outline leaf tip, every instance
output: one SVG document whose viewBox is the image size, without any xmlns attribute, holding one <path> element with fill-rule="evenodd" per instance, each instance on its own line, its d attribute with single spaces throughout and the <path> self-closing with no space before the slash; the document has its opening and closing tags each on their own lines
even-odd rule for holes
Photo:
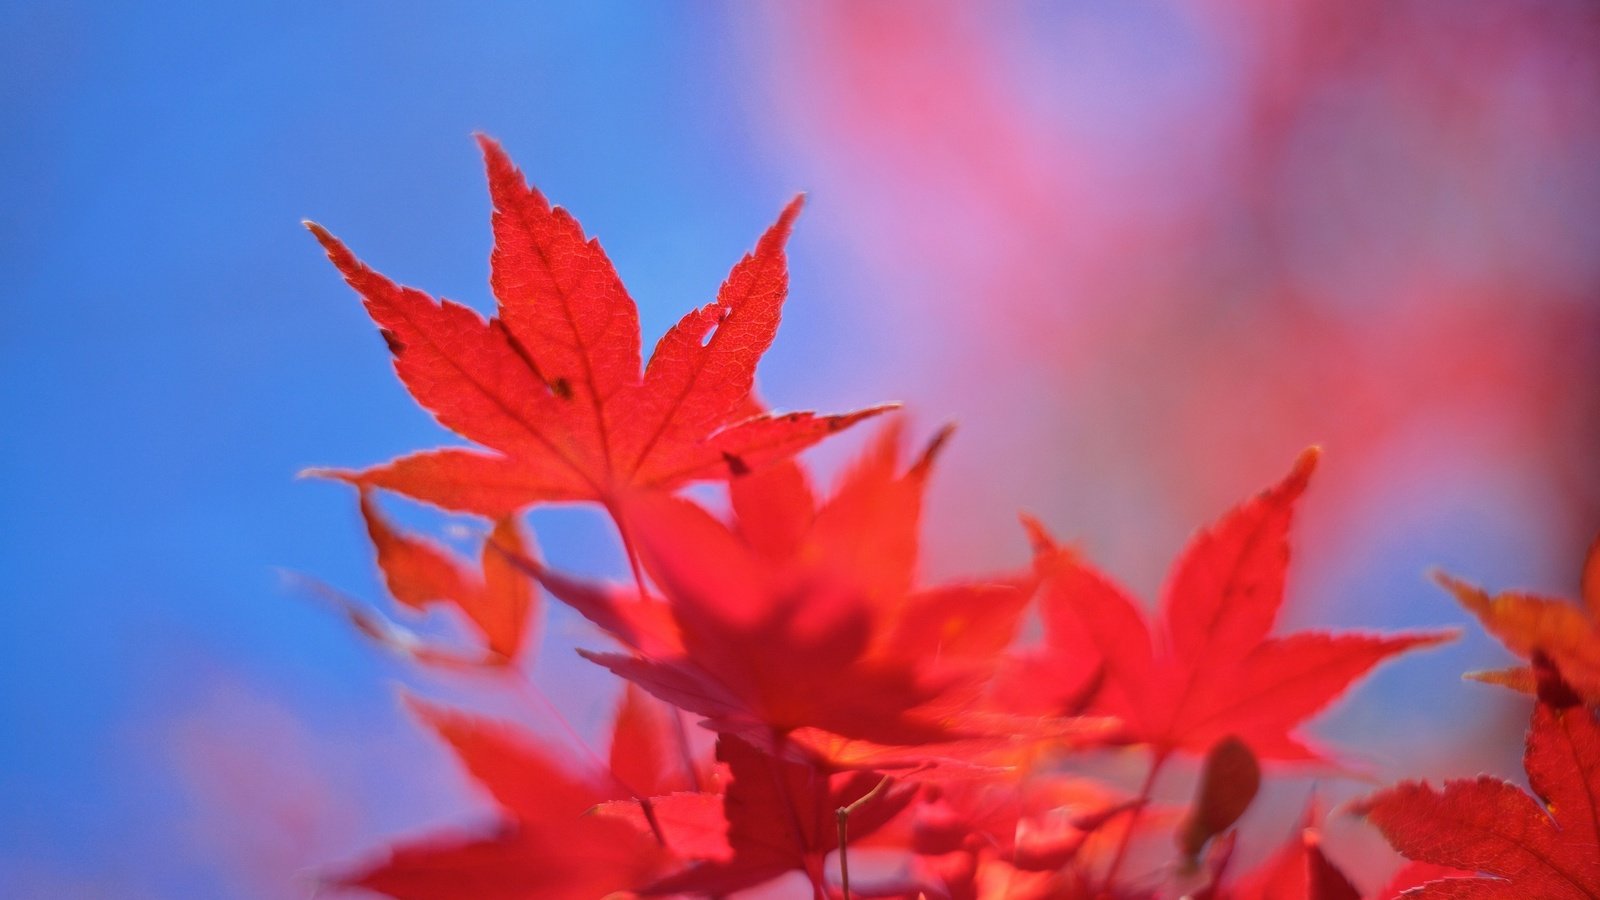
<svg viewBox="0 0 1600 900">
<path fill-rule="evenodd" d="M 1482 615 L 1489 609 L 1491 601 L 1487 593 L 1480 588 L 1447 573 L 1440 569 L 1434 569 L 1429 572 L 1430 579 L 1453 596 L 1462 607 L 1475 614 Z"/>
<path fill-rule="evenodd" d="M 786 204 L 780 216 L 780 220 L 791 224 L 803 209 L 807 200 L 806 192 L 800 191 Z"/>
<path fill-rule="evenodd" d="M 485 132 L 476 129 L 470 134 L 473 139 L 486 159 L 497 157 L 503 158 L 507 155 L 499 142 Z"/>
<path fill-rule="evenodd" d="M 928 442 L 921 454 L 909 471 L 915 477 L 925 476 L 954 433 L 956 426 L 952 421 L 940 428 Z"/>
<path fill-rule="evenodd" d="M 325 245 L 331 243 L 337 243 L 337 241 L 327 229 L 319 223 L 313 220 L 307 219 L 302 219 L 301 222 L 302 227 L 306 228 L 317 240 Z"/>
<path fill-rule="evenodd" d="M 1053 535 L 1039 518 L 1028 512 L 1024 511 L 1018 513 L 1018 520 L 1025 532 L 1035 555 L 1042 555 L 1058 549 L 1059 544 Z"/>
<path fill-rule="evenodd" d="M 1313 444 L 1302 451 L 1296 459 L 1287 482 L 1302 491 L 1316 469 L 1323 455 L 1323 449 L 1321 445 Z"/>
</svg>

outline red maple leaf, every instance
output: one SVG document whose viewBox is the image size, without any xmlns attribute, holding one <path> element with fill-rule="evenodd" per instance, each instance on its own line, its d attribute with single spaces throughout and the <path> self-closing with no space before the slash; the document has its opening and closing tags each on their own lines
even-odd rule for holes
<svg viewBox="0 0 1600 900">
<path fill-rule="evenodd" d="M 924 591 L 913 588 L 921 497 L 933 450 L 902 473 L 898 453 L 898 430 L 891 427 L 846 476 L 830 500 L 818 506 L 798 466 L 734 479 L 735 526 L 731 529 L 691 503 L 672 497 L 638 497 L 624 508 L 647 567 L 668 598 L 676 634 L 650 639 L 600 590 L 546 580 L 546 587 L 602 623 L 622 623 L 620 637 L 636 653 L 585 655 L 673 704 L 708 717 L 715 728 L 763 742 L 762 733 L 786 735 L 808 728 L 878 744 L 913 745 L 960 736 L 960 702 L 975 695 L 1000 648 L 1009 641 L 1031 589 L 1024 579 L 955 584 Z M 832 746 L 821 737 L 812 748 Z"/>
<path fill-rule="evenodd" d="M 1411 859 L 1476 873 L 1477 877 L 1441 879 L 1405 894 L 1409 897 L 1570 900 L 1592 900 L 1600 895 L 1600 726 L 1593 712 L 1547 667 L 1539 672 L 1539 695 L 1527 737 L 1524 765 L 1533 795 L 1510 783 L 1489 776 L 1447 781 L 1440 791 L 1425 782 L 1406 781 L 1363 800 L 1356 806 L 1402 854 Z"/>
<path fill-rule="evenodd" d="M 1590 704 L 1600 704 L 1600 537 L 1589 548 L 1581 580 L 1581 604 L 1519 592 L 1504 592 L 1491 596 L 1478 588 L 1448 576 L 1438 575 L 1438 579 L 1468 611 L 1478 618 L 1486 630 L 1514 653 L 1527 659 L 1542 655 L 1560 674 L 1562 679 Z M 1467 677 L 1532 693 L 1536 687 L 1533 670 L 1527 666 L 1471 673 Z"/>
<path fill-rule="evenodd" d="M 751 397 L 755 366 L 774 338 L 788 285 L 783 247 L 802 202 L 797 197 L 723 283 L 715 301 L 686 315 L 662 337 L 641 376 L 638 313 L 598 242 L 585 237 L 576 219 L 529 187 L 498 145 L 480 136 L 495 208 L 491 283 L 500 314 L 487 322 L 469 308 L 396 285 L 366 266 L 321 226 L 306 223 L 348 283 L 359 292 L 392 351 L 397 373 L 415 399 L 446 427 L 488 449 L 445 448 L 413 454 L 361 472 L 321 471 L 366 485 L 387 488 L 442 507 L 497 518 L 538 502 L 588 500 L 611 506 L 637 489 L 671 490 L 692 481 L 725 477 L 783 458 L 888 406 L 834 416 L 760 414 Z"/>
<path fill-rule="evenodd" d="M 488 900 L 524 900 L 529 897 L 587 900 L 643 885 L 671 861 L 660 843 L 621 822 L 588 813 L 599 802 L 617 798 L 630 789 L 602 776 L 576 774 L 558 761 L 559 755 L 504 725 L 414 702 L 418 716 L 444 739 L 477 783 L 488 793 L 502 813 L 501 822 L 477 832 L 424 838 L 395 846 L 383 860 L 335 880 L 343 886 L 360 887 L 406 900 L 442 900 L 466 896 Z M 630 728 L 617 739 L 632 741 L 637 738 Z"/>
<path fill-rule="evenodd" d="M 1304 454 L 1284 481 L 1239 506 L 1192 540 L 1173 568 L 1155 621 L 1120 587 L 1036 527 L 1036 544 L 1049 574 L 1042 601 L 1048 649 L 1008 677 L 1007 696 L 1046 707 L 1068 704 L 1124 720 L 1126 742 L 1149 744 L 1159 760 L 1174 751 L 1200 753 L 1229 735 L 1241 738 L 1260 759 L 1317 760 L 1323 756 L 1294 734 L 1295 727 L 1337 697 L 1357 678 L 1389 656 L 1451 638 L 1446 632 L 1381 636 L 1311 632 L 1268 637 L 1280 608 L 1289 555 L 1288 532 L 1294 504 L 1305 488 L 1319 455 L 1314 449 Z"/>
</svg>

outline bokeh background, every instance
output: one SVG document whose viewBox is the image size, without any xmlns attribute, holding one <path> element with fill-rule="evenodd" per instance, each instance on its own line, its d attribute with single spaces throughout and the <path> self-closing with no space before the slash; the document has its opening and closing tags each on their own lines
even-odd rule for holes
<svg viewBox="0 0 1600 900">
<path fill-rule="evenodd" d="M 399 388 L 374 330 L 297 222 L 316 217 L 392 277 L 487 309 L 488 204 L 469 132 L 499 136 L 536 183 L 601 237 L 641 307 L 647 342 L 714 288 L 795 189 L 811 196 L 791 249 L 793 296 L 760 384 L 775 406 L 832 409 L 902 399 L 918 429 L 961 424 L 933 491 L 925 568 L 933 575 L 993 570 L 1026 558 L 1014 512 L 1029 508 L 1148 598 L 1189 531 L 1284 472 L 1300 447 L 1322 443 L 1326 462 L 1304 506 L 1286 625 L 1385 628 L 1462 624 L 1462 616 L 1424 574 L 1435 565 L 1481 583 L 1575 595 L 1580 554 L 1600 524 L 1600 13 L 1585 0 L 1186 2 L 665 4 L 163 3 L 64 0 L 0 4 L 0 592 L 0 894 L 10 897 L 291 897 L 396 834 L 481 820 L 485 805 L 396 705 L 396 682 L 443 697 L 475 688 L 420 680 L 278 574 L 299 570 L 376 603 L 381 593 L 348 491 L 293 478 L 307 464 L 363 465 L 449 439 Z M 1456 676 L 1505 658 L 1472 635 L 1453 647 L 1391 665 L 1312 729 L 1367 762 L 1377 777 L 1516 772 L 1524 705 Z M 595 641 L 569 617 L 550 611 L 538 676 L 581 729 L 598 729 L 610 689 L 580 667 L 569 646 Z M 553 509 L 530 518 L 549 559 L 580 572 L 623 575 L 616 544 L 596 513 Z M 1244 827 L 1265 842 L 1286 834 L 1309 780 L 1278 781 Z M 1353 873 L 1370 882 L 1390 860 L 1356 824 L 1337 822 L 1335 852 L 1377 860 Z M 1321 778 L 1332 801 L 1365 786 Z"/>
</svg>

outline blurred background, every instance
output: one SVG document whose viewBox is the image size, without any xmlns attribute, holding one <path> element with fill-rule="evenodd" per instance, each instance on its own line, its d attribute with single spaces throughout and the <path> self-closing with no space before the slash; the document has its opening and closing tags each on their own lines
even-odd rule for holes
<svg viewBox="0 0 1600 900">
<path fill-rule="evenodd" d="M 395 835 L 480 820 L 488 809 L 396 704 L 396 682 L 435 696 L 472 687 L 421 680 L 281 579 L 279 569 L 304 572 L 373 602 L 383 598 L 348 490 L 293 478 L 306 465 L 361 466 L 450 440 L 398 386 L 372 325 L 297 223 L 315 217 L 394 279 L 487 309 L 488 203 L 470 131 L 497 135 L 535 183 L 600 237 L 640 306 L 647 343 L 714 289 L 794 190 L 811 196 L 790 251 L 794 285 L 779 340 L 761 367 L 762 392 L 776 407 L 837 409 L 901 399 L 921 432 L 959 422 L 929 508 L 925 568 L 932 577 L 1000 569 L 1027 558 L 1014 513 L 1029 508 L 1146 598 L 1192 530 L 1279 476 L 1307 444 L 1328 451 L 1299 522 L 1285 627 L 1398 628 L 1463 624 L 1463 615 L 1424 575 L 1435 566 L 1482 584 L 1575 596 L 1581 553 L 1600 525 L 1600 13 L 1584 0 L 1187 2 L 664 4 L 146 4 L 69 1 L 0 4 L 0 386 L 5 424 L 0 447 L 0 892 L 9 897 L 291 897 Z M 1387 779 L 1406 775 L 1517 774 L 1525 703 L 1457 676 L 1507 659 L 1472 632 L 1457 645 L 1386 668 L 1310 729 Z M 559 610 L 548 611 L 538 676 L 583 731 L 599 730 L 610 691 L 569 650 L 598 642 Z M 530 517 L 548 558 L 579 573 L 624 575 L 616 543 L 597 512 L 547 509 Z M 1279 780 L 1244 827 L 1272 844 L 1288 832 L 1308 780 Z M 1390 860 L 1356 824 L 1338 821 L 1334 855 L 1375 858 L 1370 882 Z M 862 439 L 856 434 L 812 457 L 827 470 Z M 1334 802 L 1367 786 L 1322 778 L 1320 792 Z M 408 522 L 440 524 L 392 503 Z"/>
</svg>

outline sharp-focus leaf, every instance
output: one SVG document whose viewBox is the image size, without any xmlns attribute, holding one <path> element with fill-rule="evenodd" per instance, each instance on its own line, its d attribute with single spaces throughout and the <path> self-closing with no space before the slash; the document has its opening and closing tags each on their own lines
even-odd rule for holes
<svg viewBox="0 0 1600 900">
<path fill-rule="evenodd" d="M 1434 881 L 1407 895 L 1416 897 L 1541 898 L 1548 900 L 1592 900 L 1600 895 L 1600 726 L 1593 713 L 1551 672 L 1541 676 L 1540 697 L 1533 713 L 1523 762 L 1533 794 L 1493 777 L 1447 781 L 1440 790 L 1424 782 L 1406 781 L 1363 800 L 1358 807 L 1399 852 L 1413 860 L 1461 870 L 1478 876 Z"/>
<path fill-rule="evenodd" d="M 788 286 L 784 246 L 802 202 L 794 200 L 725 281 L 714 301 L 687 314 L 662 338 L 641 374 L 638 312 L 598 242 L 586 237 L 575 219 L 528 186 L 498 144 L 480 137 L 494 203 L 491 287 L 498 302 L 498 317 L 486 320 L 464 306 L 398 286 L 362 263 L 324 228 L 307 223 L 335 265 L 362 298 L 394 355 L 396 371 L 414 398 L 446 427 L 492 452 L 452 448 L 418 453 L 360 472 L 318 470 L 359 484 L 387 488 L 448 509 L 500 518 L 534 503 L 585 500 L 612 505 L 634 490 L 673 490 L 692 481 L 727 477 L 778 461 L 886 407 L 837 416 L 752 414 L 750 399 L 756 364 L 773 340 Z"/>
</svg>

